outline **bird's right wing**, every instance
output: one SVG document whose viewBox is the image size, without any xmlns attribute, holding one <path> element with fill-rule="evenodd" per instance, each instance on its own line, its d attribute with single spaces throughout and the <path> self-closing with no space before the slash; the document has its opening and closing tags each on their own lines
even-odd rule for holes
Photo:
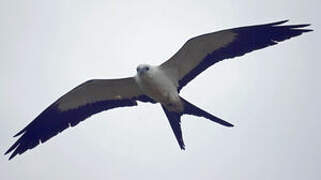
<svg viewBox="0 0 321 180">
<path fill-rule="evenodd" d="M 44 142 L 66 129 L 66 128 L 74 126 L 92 115 L 100 112 L 106 110 L 118 107 L 133 106 L 137 105 L 136 100 L 155 103 L 152 99 L 142 93 L 139 88 L 134 78 L 126 78 L 122 79 L 100 80 L 90 80 L 80 85 L 64 95 L 46 109 L 28 125 L 15 135 L 15 137 L 21 135 L 21 136 L 9 149 L 5 154 L 7 154 L 13 151 L 9 159 L 13 158 L 13 157 L 37 146 L 40 142 Z"/>
</svg>

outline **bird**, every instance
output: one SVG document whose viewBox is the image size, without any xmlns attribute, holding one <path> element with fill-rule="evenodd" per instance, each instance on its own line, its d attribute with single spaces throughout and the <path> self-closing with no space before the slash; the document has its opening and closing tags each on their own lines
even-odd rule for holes
<svg viewBox="0 0 321 180">
<path fill-rule="evenodd" d="M 194 37 L 185 42 L 181 48 L 170 58 L 160 65 L 155 65 L 141 64 L 136 67 L 137 74 L 131 77 L 116 79 L 95 79 L 87 81 L 81 84 L 65 94 L 49 106 L 24 128 L 17 133 L 14 137 L 19 137 L 16 141 L 5 153 L 5 155 L 10 154 L 9 160 L 13 158 L 18 154 L 22 154 L 28 150 L 35 148 L 38 144 L 43 143 L 68 128 L 76 126 L 77 124 L 93 115 L 103 111 L 119 107 L 123 107 L 138 106 L 137 102 L 160 104 L 167 118 L 181 150 L 185 150 L 181 127 L 181 116 L 185 114 L 204 118 L 227 127 L 233 127 L 233 124 L 219 118 L 194 105 L 179 95 L 181 90 L 194 78 L 214 64 L 223 60 L 238 57 L 250 52 L 270 46 L 276 45 L 280 42 L 313 30 L 305 28 L 311 24 L 306 24 L 284 25 L 289 20 L 284 20 L 277 22 L 233 28 L 205 34 Z"/>
</svg>

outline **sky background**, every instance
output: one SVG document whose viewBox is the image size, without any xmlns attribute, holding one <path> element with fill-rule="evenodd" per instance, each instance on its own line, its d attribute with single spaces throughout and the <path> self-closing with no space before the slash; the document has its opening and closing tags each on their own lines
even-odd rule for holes
<svg viewBox="0 0 321 180">
<path fill-rule="evenodd" d="M 284 42 L 276 46 L 253 52 L 244 56 L 218 63 L 204 72 L 184 88 L 181 93 L 184 98 L 213 114 L 236 125 L 232 128 L 227 128 L 202 118 L 183 116 L 182 127 L 187 151 L 180 150 L 166 117 L 159 104 L 155 105 L 141 103 L 136 107 L 115 109 L 98 114 L 74 127 L 67 130 L 45 143 L 8 162 L 8 156 L 0 155 L 0 179 L 7 180 L 22 179 L 26 180 L 43 179 L 51 180 L 78 179 L 165 179 L 201 179 L 206 180 L 219 179 L 223 180 L 238 179 L 256 180 L 261 179 L 300 179 L 319 180 L 321 176 L 321 133 L 320 128 L 321 108 L 320 59 L 318 54 L 320 50 L 320 0 L 297 1 L 289 0 L 279 0 L 261 1 L 251 0 L 197 1 L 193 0 L 131 1 L 79 1 L 58 0 L 54 1 L 34 0 L 26 1 L 10 0 L 0 0 L 0 111 L 1 115 L 0 128 L 0 152 L 4 153 L 15 140 L 11 137 L 30 122 L 43 110 L 63 94 L 86 80 L 96 78 L 119 78 L 135 75 L 136 65 L 145 63 L 158 65 L 169 58 L 191 37 L 206 33 L 224 29 L 290 19 L 290 24 L 311 23 L 314 31 Z"/>
</svg>

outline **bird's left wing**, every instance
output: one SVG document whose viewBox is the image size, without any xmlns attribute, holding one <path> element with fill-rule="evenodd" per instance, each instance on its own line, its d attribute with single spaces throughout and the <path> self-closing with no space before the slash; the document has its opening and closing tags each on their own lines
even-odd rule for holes
<svg viewBox="0 0 321 180">
<path fill-rule="evenodd" d="M 166 72 L 169 76 L 178 86 L 178 90 L 180 90 L 189 82 L 202 72 L 215 63 L 225 59 L 241 56 L 249 52 L 277 44 L 277 43 L 302 34 L 313 30 L 308 29 L 301 29 L 304 27 L 309 26 L 309 24 L 289 25 L 282 26 L 280 25 L 288 21 L 282 21 L 274 23 L 259 25 L 243 27 L 225 30 L 206 34 L 195 37 L 187 41 L 179 51 L 172 57 L 161 65 L 161 69 Z"/>
<path fill-rule="evenodd" d="M 13 151 L 9 159 L 13 158 L 13 157 L 37 146 L 40 142 L 44 142 L 61 132 L 65 129 L 76 125 L 92 115 L 100 112 L 106 110 L 118 107 L 133 106 L 137 105 L 136 100 L 147 102 L 154 102 L 153 100 L 141 92 L 134 78 L 126 78 L 122 79 L 100 80 L 90 80 L 80 85 L 64 95 L 46 109 L 28 125 L 14 136 L 15 137 L 21 135 L 21 136 L 9 149 L 5 154 L 7 154 Z"/>
</svg>

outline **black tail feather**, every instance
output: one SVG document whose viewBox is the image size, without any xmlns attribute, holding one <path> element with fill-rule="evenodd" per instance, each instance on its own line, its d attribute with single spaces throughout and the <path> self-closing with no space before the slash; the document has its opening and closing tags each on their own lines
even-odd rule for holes
<svg viewBox="0 0 321 180">
<path fill-rule="evenodd" d="M 233 127 L 234 125 L 219 118 L 214 116 L 211 114 L 199 108 L 185 100 L 186 99 L 181 98 L 181 99 L 184 103 L 184 110 L 183 114 L 188 114 L 197 116 L 206 118 L 212 121 L 228 127 Z"/>
<path fill-rule="evenodd" d="M 181 116 L 184 114 L 194 115 L 196 116 L 203 117 L 212 121 L 228 127 L 233 127 L 234 125 L 230 123 L 216 117 L 199 108 L 185 100 L 186 99 L 181 98 L 181 99 L 183 102 L 184 106 L 184 110 L 183 112 L 179 112 L 171 111 L 167 110 L 165 106 L 163 104 L 162 107 L 169 121 L 171 127 L 175 135 L 177 141 L 179 145 L 182 150 L 185 150 L 185 146 L 182 135 L 181 124 Z"/>
<path fill-rule="evenodd" d="M 177 112 L 169 111 L 162 105 L 162 107 L 169 121 L 171 127 L 175 135 L 176 139 L 179 144 L 180 148 L 183 150 L 185 150 L 185 146 L 182 135 L 181 125 L 181 121 L 180 121 L 182 114 Z"/>
</svg>

